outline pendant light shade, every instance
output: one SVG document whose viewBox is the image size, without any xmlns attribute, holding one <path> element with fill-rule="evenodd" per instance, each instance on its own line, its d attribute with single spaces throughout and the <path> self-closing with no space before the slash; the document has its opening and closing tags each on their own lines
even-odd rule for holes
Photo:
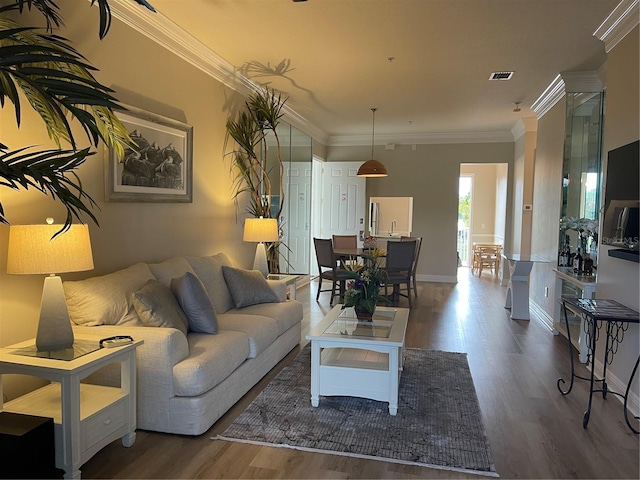
<svg viewBox="0 0 640 480">
<path fill-rule="evenodd" d="M 375 116 L 376 108 L 371 108 L 373 116 L 372 133 L 372 138 L 371 159 L 363 163 L 360 167 L 357 173 L 357 176 L 362 177 L 376 178 L 377 177 L 384 177 L 388 176 L 387 170 L 383 164 L 373 158 L 374 149 L 375 123 Z"/>
</svg>

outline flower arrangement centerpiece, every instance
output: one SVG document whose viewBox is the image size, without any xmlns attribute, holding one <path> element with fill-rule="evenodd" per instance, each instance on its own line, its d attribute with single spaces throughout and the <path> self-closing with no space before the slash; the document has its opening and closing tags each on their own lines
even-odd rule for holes
<svg viewBox="0 0 640 480">
<path fill-rule="evenodd" d="M 381 263 L 386 254 L 384 250 L 374 248 L 369 254 L 362 254 L 363 263 L 348 262 L 342 262 L 343 267 L 353 279 L 349 281 L 345 292 L 343 308 L 350 307 L 354 307 L 356 315 L 360 320 L 371 320 L 377 304 L 380 302 L 387 304 L 391 303 L 385 296 L 380 293 L 381 288 L 388 279 L 387 273 Z"/>
<path fill-rule="evenodd" d="M 376 238 L 370 235 L 369 235 L 364 238 L 363 244 L 363 248 L 369 250 L 375 249 L 377 246 L 377 242 Z"/>
<path fill-rule="evenodd" d="M 587 244 L 590 243 L 589 247 L 594 247 L 597 245 L 598 237 L 598 221 L 593 219 L 573 217 L 563 217 L 560 223 L 560 227 L 563 231 L 570 230 L 575 230 L 578 234 L 578 241 L 583 253 L 586 253 L 587 249 Z"/>
</svg>

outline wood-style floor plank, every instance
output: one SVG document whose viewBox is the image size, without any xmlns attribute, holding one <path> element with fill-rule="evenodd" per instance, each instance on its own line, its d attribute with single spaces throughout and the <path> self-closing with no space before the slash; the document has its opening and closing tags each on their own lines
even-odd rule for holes
<svg viewBox="0 0 640 480">
<path fill-rule="evenodd" d="M 624 421 L 621 403 L 611 395 L 605 400 L 595 395 L 588 429 L 582 429 L 582 415 L 587 406 L 588 383 L 577 380 L 570 395 L 562 396 L 555 386 L 560 376 L 568 380 L 569 368 L 568 348 L 565 337 L 554 335 L 538 321 L 513 321 L 503 307 L 505 290 L 488 271 L 479 278 L 461 267 L 457 284 L 420 283 L 407 328 L 407 347 L 466 352 L 477 392 L 497 471 L 502 478 L 639 478 L 639 438 L 630 431 Z M 209 438 L 222 432 L 268 383 L 299 352 L 297 347 L 204 435 L 193 437 L 139 431 L 135 445 L 127 450 L 117 440 L 95 455 L 81 470 L 84 478 L 406 478 L 479 478 L 457 472 L 403 465 L 387 462 L 212 440 Z M 321 294 L 319 304 L 315 300 L 317 284 L 313 282 L 297 290 L 297 297 L 304 305 L 303 338 L 311 327 L 319 322 L 330 309 L 328 294 Z M 588 371 L 577 362 L 578 373 L 586 377 Z M 401 298 L 399 306 L 407 306 L 407 299 Z"/>
</svg>

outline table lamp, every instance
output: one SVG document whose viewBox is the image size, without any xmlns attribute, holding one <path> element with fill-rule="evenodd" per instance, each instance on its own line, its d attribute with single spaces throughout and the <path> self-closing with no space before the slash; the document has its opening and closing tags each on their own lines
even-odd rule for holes
<svg viewBox="0 0 640 480">
<path fill-rule="evenodd" d="M 40 314 L 36 338 L 37 351 L 50 351 L 61 350 L 72 347 L 74 338 L 67 307 L 61 278 L 55 274 L 60 273 L 90 270 L 94 268 L 88 226 L 81 224 L 74 224 L 67 230 L 53 237 L 63 229 L 63 225 L 54 225 L 52 219 L 47 219 L 47 224 L 37 225 L 10 225 L 8 247 L 7 274 L 49 274 L 45 278 L 41 302 Z"/>
<path fill-rule="evenodd" d="M 269 272 L 268 267 L 265 247 L 264 242 L 275 242 L 279 240 L 277 219 L 260 217 L 258 218 L 248 218 L 245 220 L 243 240 L 247 242 L 258 242 L 255 255 L 253 269 L 260 271 L 266 278 Z"/>
</svg>

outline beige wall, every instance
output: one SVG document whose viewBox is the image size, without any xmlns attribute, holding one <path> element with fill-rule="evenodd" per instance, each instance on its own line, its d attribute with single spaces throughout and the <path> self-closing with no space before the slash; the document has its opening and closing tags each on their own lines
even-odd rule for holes
<svg viewBox="0 0 640 480">
<path fill-rule="evenodd" d="M 551 261 L 547 264 L 535 264 L 530 281 L 530 298 L 549 318 L 553 318 L 554 296 L 544 297 L 544 288 L 549 286 L 550 292 L 554 292 L 555 278 L 552 268 L 556 265 L 558 246 L 558 221 L 560 210 L 562 165 L 566 103 L 563 99 L 539 120 L 538 125 L 534 185 L 532 244 L 532 252 Z M 638 139 L 640 130 L 639 119 L 639 47 L 638 26 L 608 54 L 605 107 L 604 153 L 608 151 Z M 600 246 L 597 263 L 597 298 L 607 298 L 616 300 L 634 309 L 639 310 L 639 272 L 637 263 L 608 257 L 606 253 L 607 247 Z M 623 385 L 627 382 L 639 351 L 639 334 L 638 325 L 631 325 L 628 330 L 608 374 Z M 638 379 L 636 378 L 631 403 L 638 404 Z M 599 343 L 599 362 L 604 350 Z"/>
<path fill-rule="evenodd" d="M 605 128 L 604 133 L 604 151 L 606 160 L 606 152 L 640 139 L 640 121 L 639 117 L 640 107 L 639 94 L 640 90 L 639 73 L 640 69 L 639 36 L 638 26 L 608 54 L 607 67 Z M 609 257 L 606 252 L 610 247 L 600 245 L 598 259 L 598 273 L 597 296 L 601 298 L 609 298 L 614 299 L 636 310 L 640 310 L 640 271 L 637 263 Z M 611 367 L 611 372 L 626 383 L 640 350 L 639 329 L 637 324 L 630 327 Z M 638 406 L 639 382 L 636 375 L 632 392 L 635 396 L 634 403 Z M 603 348 L 599 346 L 601 353 Z"/>
<path fill-rule="evenodd" d="M 457 274 L 456 247 L 458 192 L 458 183 L 461 163 L 506 163 L 512 166 L 514 157 L 513 143 L 480 143 L 476 144 L 417 144 L 414 151 L 411 145 L 396 145 L 395 150 L 385 150 L 381 147 L 376 147 L 374 157 L 385 165 L 389 173 L 389 177 L 377 179 L 367 179 L 366 196 L 414 196 L 413 235 L 424 237 L 418 268 L 418 278 L 423 280 L 455 282 Z M 338 147 L 327 148 L 328 161 L 363 161 L 371 157 L 370 146 Z M 507 214 L 507 233 L 510 228 L 510 210 Z"/>
<path fill-rule="evenodd" d="M 90 224 L 95 271 L 63 275 L 63 279 L 78 278 L 110 272 L 137 262 L 155 262 L 177 255 L 203 255 L 224 251 L 246 268 L 251 264 L 255 246 L 242 243 L 242 220 L 245 216 L 241 205 L 238 216 L 232 201 L 232 188 L 228 161 L 223 158 L 225 124 L 230 108 L 237 103 L 233 93 L 214 80 L 114 19 L 110 33 L 105 40 L 99 42 L 97 9 L 86 7 L 63 12 L 68 29 L 63 32 L 100 71 L 97 76 L 102 83 L 116 90 L 118 98 L 125 103 L 185 122 L 194 127 L 194 159 L 193 204 L 105 203 L 104 154 L 102 147 L 79 171 L 85 189 L 97 202 L 99 209 L 94 209 L 101 226 Z M 0 230 L 0 346 L 35 337 L 43 277 L 10 275 L 5 274 L 8 227 L 1 225 Z M 49 216 L 64 221 L 64 210 L 41 194 L 21 191 L 17 193 L 1 186 L 0 197 L 8 220 L 15 224 L 39 223 Z M 22 127 L 16 131 L 12 108 L 5 108 L 0 111 L 1 139 L 12 148 L 47 143 L 47 137 L 40 120 L 28 112 L 25 103 Z M 5 381 L 6 393 L 11 394 L 11 381 Z"/>
</svg>

